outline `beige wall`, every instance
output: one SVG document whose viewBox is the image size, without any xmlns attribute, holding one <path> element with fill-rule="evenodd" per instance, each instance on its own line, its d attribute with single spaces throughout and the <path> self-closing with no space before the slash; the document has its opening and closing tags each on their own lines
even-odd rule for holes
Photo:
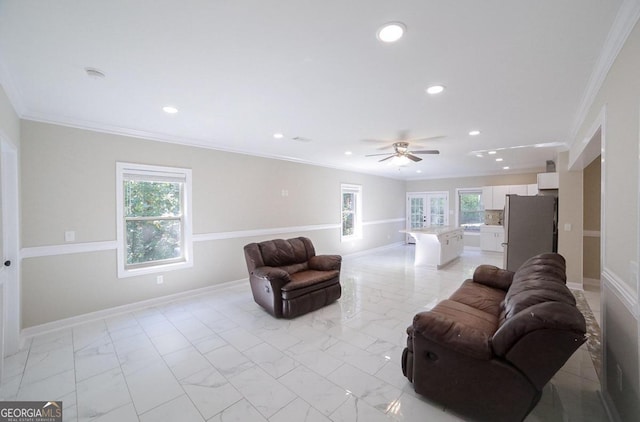
<svg viewBox="0 0 640 422">
<path fill-rule="evenodd" d="M 599 156 L 583 170 L 583 210 L 584 228 L 585 232 L 589 231 L 595 233 L 600 231 L 601 180 L 601 157 Z M 593 236 L 586 233 L 583 237 L 583 277 L 595 280 L 600 280 L 600 236 Z"/>
<path fill-rule="evenodd" d="M 35 247 L 64 245 L 64 231 L 75 230 L 77 244 L 116 240 L 115 168 L 118 161 L 191 168 L 193 176 L 193 235 L 214 235 L 226 232 L 301 227 L 298 232 L 194 242 L 194 268 L 164 273 L 164 284 L 156 285 L 154 275 L 120 279 L 116 277 L 116 250 L 92 251 L 76 254 L 31 257 L 23 259 L 23 326 L 27 327 L 116 306 L 247 277 L 242 246 L 252 241 L 278 237 L 310 236 L 319 253 L 338 253 L 343 255 L 402 241 L 403 221 L 390 221 L 404 218 L 404 181 L 270 159 L 144 140 L 28 121 L 22 121 L 22 247 L 35 252 Z M 311 230 L 313 225 L 340 224 L 340 183 L 361 184 L 363 189 L 363 240 L 341 243 L 339 228 Z M 281 196 L 282 189 L 288 190 L 288 196 Z"/>
<path fill-rule="evenodd" d="M 602 232 L 603 238 L 603 302 L 603 334 L 604 366 L 606 373 L 603 391 L 605 396 L 623 420 L 637 420 L 640 409 L 639 351 L 637 270 L 638 262 L 638 152 L 640 119 L 640 25 L 637 23 L 617 57 L 587 114 L 572 147 L 572 154 L 577 157 L 581 147 L 593 135 L 594 125 L 603 120 L 602 131 L 603 159 L 602 170 L 604 187 Z M 580 239 L 571 239 L 564 243 L 567 248 L 580 247 Z M 618 366 L 622 374 L 622 389 L 618 388 L 617 371 Z"/>
<path fill-rule="evenodd" d="M 559 174 L 558 205 L 558 252 L 565 257 L 567 269 L 567 282 L 582 284 L 583 218 L 583 207 L 582 200 L 583 188 L 582 171 L 568 171 L 568 161 L 569 153 L 566 151 L 559 154 L 557 167 Z"/>
</svg>

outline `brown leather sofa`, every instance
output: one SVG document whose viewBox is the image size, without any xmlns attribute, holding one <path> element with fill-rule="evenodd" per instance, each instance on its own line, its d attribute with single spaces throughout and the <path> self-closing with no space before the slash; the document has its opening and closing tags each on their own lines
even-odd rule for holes
<svg viewBox="0 0 640 422">
<path fill-rule="evenodd" d="M 472 279 L 466 281 L 447 299 L 440 302 L 431 310 L 417 314 L 408 330 L 408 341 L 402 357 L 403 374 L 413 383 L 416 392 L 472 420 L 493 421 L 521 421 L 538 404 L 543 387 L 585 341 L 585 319 L 577 308 L 574 296 L 566 286 L 565 259 L 559 254 L 542 254 L 528 260 L 514 273 L 494 266 L 482 265 L 476 268 Z"/>
<path fill-rule="evenodd" d="M 254 300 L 272 315 L 276 317 L 291 318 L 307 313 L 325 306 L 337 300 L 341 296 L 340 273 L 342 258 L 338 255 L 316 255 L 312 241 L 304 236 L 287 240 L 279 239 L 244 245 L 245 257 L 250 276 L 250 283 Z"/>
</svg>

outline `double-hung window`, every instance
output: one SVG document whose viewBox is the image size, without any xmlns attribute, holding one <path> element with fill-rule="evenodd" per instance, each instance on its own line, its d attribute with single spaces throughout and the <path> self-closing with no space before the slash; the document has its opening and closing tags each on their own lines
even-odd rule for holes
<svg viewBox="0 0 640 422">
<path fill-rule="evenodd" d="M 481 227 L 484 223 L 484 208 L 482 202 L 482 188 L 473 188 L 471 189 L 457 189 L 457 201 L 458 205 L 457 209 L 458 223 L 459 227 L 463 228 L 465 232 L 479 232 Z"/>
<path fill-rule="evenodd" d="M 191 170 L 187 169 L 144 165 L 127 163 L 117 163 L 117 215 L 118 277 L 126 277 L 183 268 L 192 266 L 191 215 Z"/>
<path fill-rule="evenodd" d="M 341 205 L 342 209 L 341 214 L 341 239 L 343 241 L 362 237 L 362 186 L 358 185 L 342 184 L 341 187 Z"/>
</svg>

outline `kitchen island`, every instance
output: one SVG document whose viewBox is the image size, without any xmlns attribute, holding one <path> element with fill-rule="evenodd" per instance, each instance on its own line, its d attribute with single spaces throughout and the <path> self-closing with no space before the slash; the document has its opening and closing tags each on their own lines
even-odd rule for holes
<svg viewBox="0 0 640 422">
<path fill-rule="evenodd" d="M 410 234 L 416 241 L 415 259 L 414 265 L 440 268 L 450 262 L 459 257 L 462 253 L 464 245 L 464 232 L 462 228 L 446 226 L 432 226 L 406 230 L 401 230 L 401 232 Z"/>
</svg>

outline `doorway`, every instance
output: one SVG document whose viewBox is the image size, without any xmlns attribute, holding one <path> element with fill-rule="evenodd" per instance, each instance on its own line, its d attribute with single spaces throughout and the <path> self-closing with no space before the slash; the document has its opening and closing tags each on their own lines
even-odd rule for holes
<svg viewBox="0 0 640 422">
<path fill-rule="evenodd" d="M 413 192 L 407 194 L 406 221 L 406 229 L 409 230 L 431 226 L 444 226 L 448 225 L 448 211 L 449 207 L 448 200 L 448 192 Z M 415 244 L 415 239 L 406 233 L 406 243 Z"/>
</svg>

